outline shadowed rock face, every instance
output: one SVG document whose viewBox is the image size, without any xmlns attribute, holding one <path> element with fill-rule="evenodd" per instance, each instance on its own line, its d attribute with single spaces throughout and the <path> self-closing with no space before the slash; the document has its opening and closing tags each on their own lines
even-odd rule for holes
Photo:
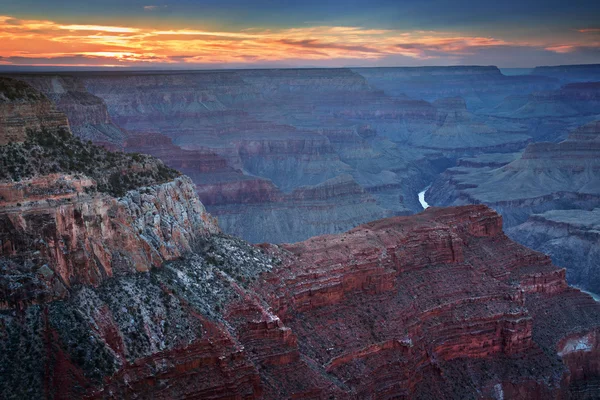
<svg viewBox="0 0 600 400">
<path fill-rule="evenodd" d="M 556 264 L 567 267 L 567 278 L 570 283 L 595 293 L 600 293 L 600 209 L 596 208 L 592 210 L 554 210 L 539 214 L 532 214 L 527 221 L 508 230 L 508 234 L 514 239 L 532 248 L 550 255 Z"/>
<path fill-rule="evenodd" d="M 515 93 L 519 93 L 553 89 L 558 86 L 556 79 L 540 76 L 504 76 L 497 67 L 462 66 L 454 67 L 426 67 L 404 68 L 363 68 L 354 70 L 367 78 L 369 83 L 391 95 L 396 96 L 407 95 L 411 97 L 432 101 L 442 98 L 459 96 L 465 99 L 470 108 L 475 110 L 496 104 L 507 96 Z"/>
<path fill-rule="evenodd" d="M 566 130 L 590 120 L 595 105 L 593 84 L 569 84 L 574 81 L 536 75 L 505 76 L 496 67 L 433 67 L 427 68 L 308 69 L 216 71 L 195 72 L 91 73 L 17 76 L 44 93 L 68 116 L 75 135 L 112 149 L 151 154 L 164 160 L 167 165 L 181 170 L 193 180 L 201 199 L 211 213 L 219 218 L 225 231 L 255 242 L 291 242 L 305 239 L 315 234 L 338 233 L 374 218 L 415 213 L 421 210 L 417 194 L 440 173 L 460 158 L 519 152 L 534 140 L 563 140 Z M 293 192 L 311 190 L 323 194 L 319 199 L 297 196 Z M 349 178 L 362 190 L 347 190 Z M 338 189 L 324 191 L 317 188 L 339 185 Z M 343 199 L 331 193 L 345 193 Z"/>
<path fill-rule="evenodd" d="M 504 77 L 496 68 L 441 69 L 395 70 L 391 79 L 384 80 L 392 87 L 398 78 L 408 90 L 421 79 L 422 96 L 409 97 L 378 86 L 377 70 L 270 70 L 188 73 L 92 74 L 45 76 L 28 75 L 20 77 L 46 93 L 71 118 L 74 132 L 99 144 L 155 155 L 190 176 L 209 211 L 219 217 L 226 232 L 238 234 L 251 241 L 298 241 L 315 234 L 339 232 L 374 218 L 414 213 L 420 210 L 417 193 L 458 156 L 489 152 L 512 152 L 522 149 L 531 139 L 522 127 L 493 125 L 467 108 L 463 99 L 447 97 L 462 95 L 457 86 L 470 80 L 502 90 L 542 90 L 554 85 L 538 77 L 516 79 Z M 322 185 L 329 187 L 348 180 L 349 175 L 363 190 L 347 191 L 344 187 L 321 193 L 346 192 L 343 202 L 336 196 L 321 197 L 318 203 L 301 200 L 292 192 Z M 301 217 L 306 223 L 290 224 L 285 221 Z M 435 95 L 427 96 L 426 85 L 436 90 Z M 507 89 L 508 80 L 515 83 L 513 89 Z M 126 139 L 112 128 L 118 126 Z M 432 104 L 418 98 L 437 101 Z"/>
<path fill-rule="evenodd" d="M 567 138 L 566 134 L 579 126 L 597 119 L 600 95 L 600 84 L 596 82 L 568 83 L 558 89 L 531 92 L 527 95 L 509 96 L 501 103 L 492 108 L 481 110 L 480 114 L 485 114 L 494 121 L 494 125 L 518 128 L 519 126 L 526 127 L 527 133 L 537 141 L 546 141 L 559 142 Z"/>
<path fill-rule="evenodd" d="M 15 143 L 24 141 L 28 130 L 39 130 L 44 129 L 52 131 L 68 128 L 69 124 L 65 115 L 57 111 L 50 101 L 43 95 L 26 84 L 13 79 L 0 77 L 0 145 L 5 145 L 11 142 Z"/>
<path fill-rule="evenodd" d="M 87 91 L 80 80 L 69 76 L 44 76 L 28 75 L 17 77 L 29 84 L 34 88 L 45 94 L 54 104 L 57 109 L 68 116 L 72 133 L 84 140 L 90 140 L 97 144 L 113 149 L 122 149 L 125 138 L 125 132 L 113 123 L 107 111 L 105 103 L 100 99 Z"/>
<path fill-rule="evenodd" d="M 465 161 L 457 167 L 447 170 L 434 184 L 427 194 L 426 201 L 436 205 L 484 203 L 493 207 L 501 213 L 510 228 L 509 235 L 522 243 L 552 255 L 554 262 L 568 269 L 570 281 L 593 291 L 599 289 L 596 276 L 598 241 L 592 236 L 595 228 L 588 226 L 588 218 L 594 218 L 593 209 L 600 206 L 600 122 L 596 121 L 573 131 L 565 142 L 557 143 L 532 143 L 516 160 L 499 167 L 495 164 L 478 163 Z"/>
</svg>

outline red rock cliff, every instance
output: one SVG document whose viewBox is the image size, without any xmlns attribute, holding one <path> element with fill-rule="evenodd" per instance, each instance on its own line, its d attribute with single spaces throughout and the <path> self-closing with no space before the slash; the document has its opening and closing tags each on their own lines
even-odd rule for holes
<svg viewBox="0 0 600 400">
<path fill-rule="evenodd" d="M 570 395 L 598 393 L 593 383 L 599 374 L 597 362 L 600 306 L 586 295 L 565 285 L 564 271 L 553 266 L 548 257 L 514 243 L 503 234 L 501 217 L 484 205 L 442 209 L 434 208 L 415 216 L 386 219 L 363 225 L 344 234 L 316 237 L 294 245 L 252 247 L 239 240 L 218 235 L 207 236 L 188 252 L 157 247 L 151 239 L 145 246 L 161 261 L 182 253 L 184 259 L 141 274 L 131 269 L 104 281 L 98 287 L 68 288 L 68 300 L 29 306 L 19 311 L 29 322 L 1 313 L 3 338 L 21 335 L 17 354 L 2 339 L 2 360 L 31 368 L 29 357 L 39 346 L 52 357 L 42 359 L 43 370 L 30 376 L 45 382 L 48 395 L 69 397 L 84 395 L 99 398 L 129 396 L 227 398 L 463 398 L 472 396 L 518 398 L 564 398 Z M 135 228 L 173 232 L 153 222 L 186 211 L 187 194 L 170 186 L 153 195 L 131 192 L 111 210 L 95 209 L 106 219 L 102 226 L 126 225 Z M 110 236 L 103 241 L 108 250 L 133 258 L 125 240 L 114 241 Z M 77 229 L 75 224 L 55 224 L 62 237 Z M 62 273 L 60 264 L 50 264 L 40 274 Z M 159 207 L 159 218 L 140 211 Z M 77 254 L 68 252 L 63 256 L 73 262 Z M 70 215 L 63 205 L 57 214 Z M 169 238 L 162 236 L 156 241 L 167 244 Z M 148 267 L 154 261 L 151 257 L 143 261 Z M 102 232 L 87 231 L 100 239 Z M 79 354 L 90 353 L 87 363 Z M 161 198 L 162 209 L 152 200 Z M 88 225 L 99 227 L 87 217 Z"/>
</svg>

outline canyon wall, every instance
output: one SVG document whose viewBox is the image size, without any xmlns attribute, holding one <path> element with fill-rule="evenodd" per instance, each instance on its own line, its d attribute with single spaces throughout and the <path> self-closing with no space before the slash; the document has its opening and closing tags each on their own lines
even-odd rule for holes
<svg viewBox="0 0 600 400">
<path fill-rule="evenodd" d="M 532 167 L 535 171 L 551 167 L 550 157 L 539 154 L 559 154 L 567 149 L 563 143 L 552 151 L 546 142 L 561 143 L 572 130 L 597 119 L 599 92 L 594 66 L 536 69 L 532 74 L 505 76 L 497 67 L 454 67 L 201 71 L 99 72 L 13 75 L 44 93 L 68 117 L 74 135 L 111 149 L 154 155 L 191 178 L 204 205 L 220 220 L 223 231 L 256 242 L 296 242 L 317 234 L 338 233 L 373 219 L 419 212 L 422 208 L 417 195 L 443 172 L 454 179 L 473 180 L 485 198 L 469 198 L 466 190 L 458 194 L 451 186 L 443 196 L 465 197 L 458 204 L 484 202 L 503 212 L 508 226 L 523 222 L 532 212 L 542 212 L 569 204 L 588 209 L 595 203 L 578 183 L 595 169 L 579 164 L 588 162 L 572 156 L 570 171 L 562 170 L 556 175 L 541 173 L 517 173 L 532 184 L 510 187 L 498 185 L 464 163 L 469 159 L 503 160 L 527 148 L 524 159 L 511 164 L 525 171 L 535 157 L 547 158 L 546 167 Z M 589 172 L 578 175 L 563 197 L 543 190 L 582 168 Z M 518 206 L 519 212 L 505 212 L 518 197 L 527 197 L 530 204 Z M 515 194 L 516 199 L 492 198 L 498 187 Z M 440 200 L 436 204 L 453 204 L 453 200 Z M 319 193 L 318 197 L 306 196 L 301 193 Z"/>
<path fill-rule="evenodd" d="M 0 145 L 5 145 L 12 142 L 21 142 L 25 140 L 28 130 L 38 130 L 42 129 L 55 130 L 62 128 L 68 128 L 69 124 L 65 115 L 57 111 L 49 99 L 28 85 L 13 79 L 0 77 Z"/>
<path fill-rule="evenodd" d="M 527 246 L 550 255 L 556 264 L 567 267 L 567 278 L 570 283 L 581 287 L 594 293 L 600 293 L 600 207 L 592 210 L 579 209 L 553 210 L 538 214 L 533 214 L 523 223 L 508 230 L 508 234 L 514 239 Z"/>
<path fill-rule="evenodd" d="M 89 93 L 79 79 L 66 75 L 57 76 L 51 75 L 33 75 L 18 76 L 18 79 L 22 80 L 41 92 L 51 100 L 57 109 L 68 116 L 71 130 L 76 136 L 113 149 L 122 149 L 125 132 L 113 123 L 103 100 Z"/>
<path fill-rule="evenodd" d="M 588 217 L 595 215 L 592 210 L 600 206 L 600 122 L 595 121 L 572 131 L 567 140 L 560 143 L 532 143 L 514 161 L 495 164 L 465 161 L 443 173 L 426 194 L 426 201 L 433 205 L 467 204 L 485 203 L 491 206 L 502 214 L 509 228 L 509 234 L 516 240 L 533 248 L 550 254 L 557 264 L 567 268 L 570 282 L 593 291 L 598 289 L 596 272 L 598 265 L 595 255 L 599 250 L 599 242 L 593 236 L 593 227 L 589 226 Z"/>
<path fill-rule="evenodd" d="M 4 308 L 0 313 L 1 392 L 3 397 L 106 398 L 138 396 L 160 398 L 189 397 L 212 398 L 457 398 L 496 397 L 500 391 L 507 398 L 574 398 L 598 395 L 594 381 L 600 373 L 597 365 L 600 306 L 587 295 L 566 285 L 564 270 L 554 267 L 548 257 L 515 244 L 502 233 L 502 217 L 482 205 L 444 209 L 432 209 L 412 217 L 396 217 L 367 224 L 340 235 L 316 237 L 294 245 L 253 247 L 238 239 L 208 232 L 204 224 L 192 250 L 157 266 L 146 260 L 146 268 L 123 270 L 100 281 L 62 287 L 63 297 L 9 300 L 16 287 L 10 284 L 2 293 Z M 62 282 L 61 267 L 74 276 L 82 272 L 81 266 L 70 262 L 64 266 L 48 263 L 34 273 L 38 281 L 53 276 Z M 27 268 L 16 258 L 0 258 L 4 279 L 9 278 L 6 267 Z M 123 242 L 103 242 L 115 253 L 123 250 Z M 65 251 L 63 257 L 77 261 L 77 252 Z M 119 215 L 106 214 L 111 223 L 119 223 Z M 172 243 L 186 243 L 183 236 L 172 238 Z M 180 200 L 175 192 L 170 192 L 175 205 Z"/>
<path fill-rule="evenodd" d="M 255 242 L 267 241 L 290 242 L 305 239 L 315 234 L 340 232 L 374 218 L 414 213 L 422 210 L 416 194 L 459 157 L 519 151 L 532 140 L 525 125 L 477 114 L 472 95 L 485 98 L 485 105 L 513 92 L 554 89 L 559 86 L 553 79 L 536 77 L 505 77 L 496 68 L 470 67 L 466 68 L 257 70 L 153 73 L 95 73 L 18 76 L 46 94 L 69 116 L 75 134 L 109 148 L 152 154 L 191 177 L 209 211 L 221 219 L 224 230 Z M 346 192 L 342 201 L 336 196 L 321 197 L 317 203 L 300 199 L 293 192 L 329 187 L 348 180 L 349 175 L 362 190 L 348 191 L 341 187 L 333 192 Z M 286 222 L 299 216 L 308 223 L 290 224 Z M 248 218 L 239 218 L 241 209 Z"/>
<path fill-rule="evenodd" d="M 256 246 L 222 233 L 198 198 L 192 180 L 167 169 L 155 157 L 110 152 L 72 137 L 69 132 L 44 130 L 27 136 L 23 142 L 0 146 L 0 163 L 12 167 L 0 180 L 0 397 L 5 398 L 194 398 L 217 399 L 331 398 L 350 399 L 415 398 L 593 398 L 598 396 L 599 365 L 600 305 L 586 294 L 567 285 L 564 270 L 555 266 L 549 257 L 513 242 L 503 232 L 503 217 L 484 205 L 429 209 L 419 214 L 372 221 L 341 234 L 320 236 L 290 245 L 263 244 Z M 290 202 L 317 204 L 325 197 L 341 202 L 366 193 L 348 173 L 324 182 L 277 194 Z M 203 152 L 211 162 L 193 163 L 180 148 L 172 158 L 202 175 L 226 168 L 218 155 Z M 175 145 L 159 136 L 149 136 L 148 141 L 162 141 L 167 149 Z M 59 171 L 48 173 L 45 166 L 56 165 Z M 100 172 L 119 178 L 106 181 Z M 141 136 L 130 144 L 145 145 Z"/>
</svg>

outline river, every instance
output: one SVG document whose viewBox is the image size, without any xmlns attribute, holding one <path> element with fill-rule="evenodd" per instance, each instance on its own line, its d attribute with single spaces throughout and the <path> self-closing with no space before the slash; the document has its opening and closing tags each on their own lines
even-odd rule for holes
<svg viewBox="0 0 600 400">
<path fill-rule="evenodd" d="M 432 185 L 430 185 L 425 188 L 418 194 L 418 198 L 420 203 L 423 208 L 423 209 L 427 209 L 429 206 L 429 205 L 425 200 L 425 194 L 427 191 L 431 186 Z"/>
</svg>

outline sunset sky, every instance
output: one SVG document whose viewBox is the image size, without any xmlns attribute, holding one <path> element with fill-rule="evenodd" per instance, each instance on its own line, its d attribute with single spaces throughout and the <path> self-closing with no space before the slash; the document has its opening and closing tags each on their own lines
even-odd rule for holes
<svg viewBox="0 0 600 400">
<path fill-rule="evenodd" d="M 0 0 L 0 65 L 73 66 L 101 66 L 173 68 L 303 67 L 456 65 L 461 64 L 497 65 L 501 67 L 530 67 L 541 65 L 600 63 L 600 0 L 505 0 L 501 1 L 445 0 L 297 0 L 167 0 L 163 2 L 114 0 L 84 1 Z"/>
</svg>

